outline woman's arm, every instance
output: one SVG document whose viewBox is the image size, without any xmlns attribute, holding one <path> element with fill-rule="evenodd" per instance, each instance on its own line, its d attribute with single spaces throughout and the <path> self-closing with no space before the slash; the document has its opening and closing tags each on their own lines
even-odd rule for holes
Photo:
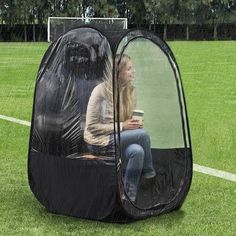
<svg viewBox="0 0 236 236">
<path fill-rule="evenodd" d="M 104 87 L 103 89 L 104 84 L 100 84 L 94 88 L 90 97 L 87 108 L 86 119 L 86 128 L 88 132 L 95 136 L 98 135 L 102 135 L 100 134 L 107 135 L 112 134 L 114 130 L 113 117 L 112 108 L 112 104 L 105 100 Z"/>
</svg>

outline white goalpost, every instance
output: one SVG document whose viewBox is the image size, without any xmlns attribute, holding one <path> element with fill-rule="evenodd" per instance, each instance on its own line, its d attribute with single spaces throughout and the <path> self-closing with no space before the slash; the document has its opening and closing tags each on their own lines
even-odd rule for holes
<svg viewBox="0 0 236 236">
<path fill-rule="evenodd" d="M 52 42 L 56 40 L 59 36 L 73 28 L 84 25 L 88 24 L 92 26 L 99 27 L 100 29 L 107 30 L 118 30 L 127 29 L 128 25 L 127 18 L 96 18 L 90 17 L 92 18 L 86 17 L 49 17 L 48 19 L 48 23 L 47 36 L 48 42 Z"/>
</svg>

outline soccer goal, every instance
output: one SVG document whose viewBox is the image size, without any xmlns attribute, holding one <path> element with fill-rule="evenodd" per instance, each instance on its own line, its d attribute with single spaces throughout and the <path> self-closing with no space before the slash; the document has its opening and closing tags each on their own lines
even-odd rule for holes
<svg viewBox="0 0 236 236">
<path fill-rule="evenodd" d="M 128 25 L 127 20 L 127 18 L 97 18 L 77 17 L 49 17 L 48 20 L 48 42 L 52 42 L 56 40 L 58 37 L 71 29 L 79 26 L 88 24 L 92 26 L 98 27 L 103 30 L 118 30 L 127 29 Z"/>
</svg>

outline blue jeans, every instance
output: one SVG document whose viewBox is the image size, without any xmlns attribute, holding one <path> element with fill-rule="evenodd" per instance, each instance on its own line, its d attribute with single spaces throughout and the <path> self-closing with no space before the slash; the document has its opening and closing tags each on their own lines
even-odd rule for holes
<svg viewBox="0 0 236 236">
<path fill-rule="evenodd" d="M 155 171 L 153 167 L 152 157 L 150 143 L 150 137 L 144 129 L 137 129 L 133 130 L 126 130 L 121 132 L 120 135 L 121 157 L 123 161 L 128 161 L 124 177 L 124 183 L 125 189 L 130 198 L 134 200 L 137 193 L 139 183 L 140 179 L 142 173 Z"/>
<path fill-rule="evenodd" d="M 152 156 L 150 146 L 150 137 L 144 129 L 136 129 L 134 130 L 125 130 L 120 133 L 120 140 L 121 158 L 124 163 L 127 163 L 126 170 L 124 174 L 124 185 L 126 192 L 131 199 L 131 200 L 135 200 L 141 175 L 141 174 L 146 172 L 155 171 L 153 167 Z M 110 151 L 110 149 L 114 148 L 114 140 L 111 139 L 110 144 L 104 147 L 93 145 L 88 145 L 88 150 L 98 155 L 103 155 Z"/>
</svg>

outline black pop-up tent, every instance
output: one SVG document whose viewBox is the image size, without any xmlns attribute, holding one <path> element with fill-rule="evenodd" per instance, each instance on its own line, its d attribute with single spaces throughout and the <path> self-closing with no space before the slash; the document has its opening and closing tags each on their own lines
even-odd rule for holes
<svg viewBox="0 0 236 236">
<path fill-rule="evenodd" d="M 189 190 L 192 176 L 192 155 L 188 121 L 184 96 L 177 64 L 172 52 L 166 44 L 151 32 L 138 30 L 130 30 L 119 32 L 102 32 L 94 28 L 86 26 L 77 28 L 68 32 L 60 37 L 51 45 L 45 54 L 40 66 L 36 82 L 30 139 L 28 163 L 28 174 L 30 186 L 37 199 L 51 212 L 55 213 L 91 219 L 118 221 L 143 218 L 168 212 L 180 208 Z M 126 191 L 123 178 L 126 168 L 127 162 L 123 160 L 120 148 L 120 126 L 119 101 L 120 92 L 116 77 L 119 72 L 115 64 L 115 58 L 129 55 L 132 60 L 135 71 L 135 79 L 134 83 L 137 95 L 137 108 L 144 111 L 144 129 L 149 133 L 151 141 L 151 150 L 156 176 L 148 181 L 141 176 L 136 200 L 132 201 Z M 113 114 L 112 119 L 114 128 L 111 134 L 114 138 L 114 142 L 105 153 L 99 155 L 90 151 L 84 139 L 84 133 L 86 122 L 86 113 L 90 95 L 95 87 L 104 82 L 104 78 L 109 77 L 107 68 L 110 69 L 113 101 L 112 108 Z"/>
</svg>

